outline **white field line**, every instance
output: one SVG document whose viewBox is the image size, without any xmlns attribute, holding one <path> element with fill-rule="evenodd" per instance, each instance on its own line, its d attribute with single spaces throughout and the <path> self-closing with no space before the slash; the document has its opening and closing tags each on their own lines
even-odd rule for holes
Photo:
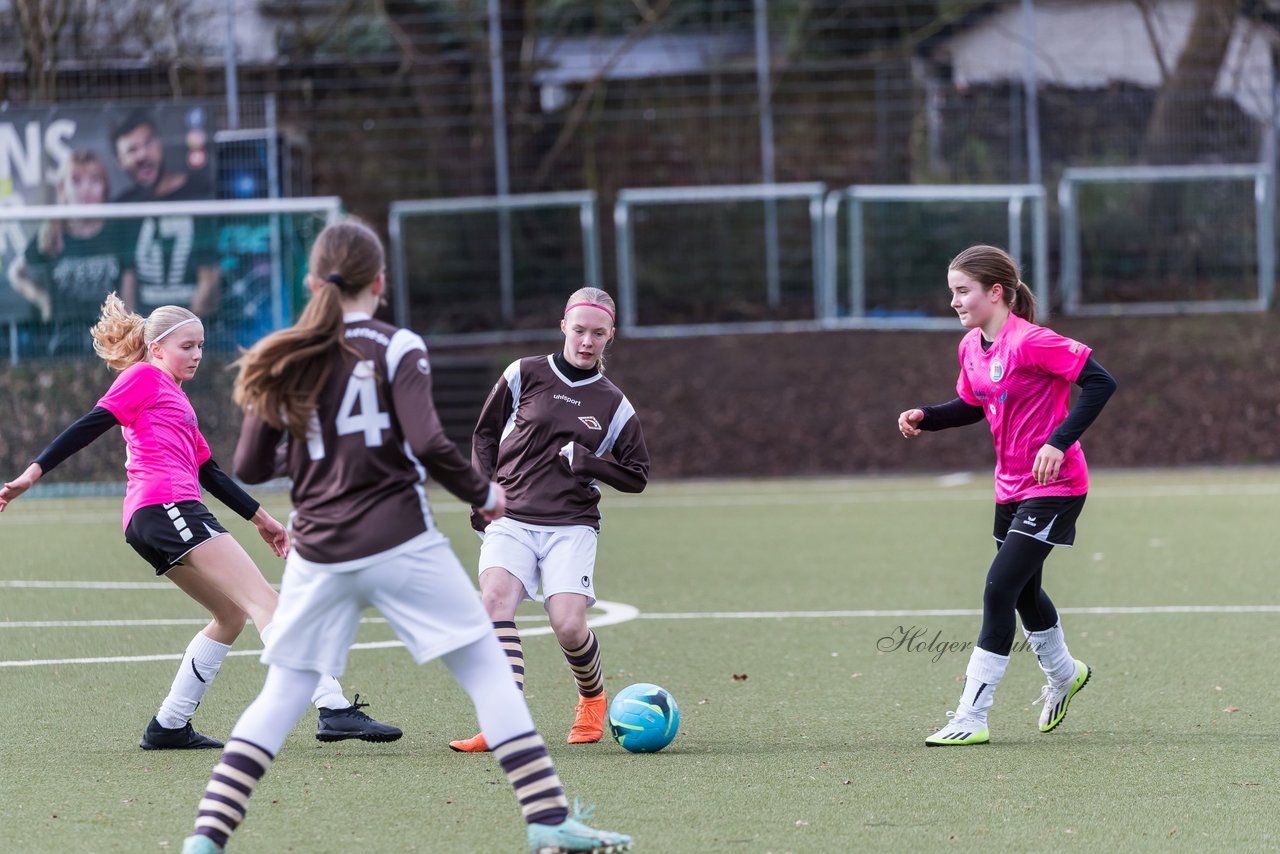
<svg viewBox="0 0 1280 854">
<path fill-rule="evenodd" d="M 982 616 L 980 609 L 884 609 L 817 611 L 771 611 L 642 613 L 632 605 L 601 600 L 595 605 L 605 613 L 588 617 L 588 625 L 595 628 L 637 620 L 781 619 L 856 619 L 865 618 Z M 1166 606 L 1107 606 L 1058 608 L 1060 613 L 1086 615 L 1140 615 L 1199 614 L 1217 615 L 1254 613 L 1269 614 L 1280 613 L 1280 605 L 1170 605 Z M 20 623 L 0 623 L 0 628 L 64 628 L 204 624 L 204 620 L 188 619 L 169 620 L 81 621 L 43 621 Z M 144 656 L 121 656 L 77 659 L 0 661 L 0 668 L 13 667 L 181 660 L 182 654 L 161 654 Z M 356 650 L 393 648 L 403 646 L 399 641 L 356 643 L 350 648 Z M 522 635 L 527 637 L 551 634 L 550 625 L 521 628 Z M 258 655 L 262 650 L 242 650 L 229 653 L 236 656 Z M 522 616 L 520 622 L 544 621 L 545 617 L 535 616 L 526 618 Z M 363 623 L 386 623 L 382 618 L 365 618 Z"/>
<path fill-rule="evenodd" d="M 172 660 L 181 661 L 183 653 L 134 656 L 110 656 L 86 658 L 31 660 L 0 661 L 0 668 L 18 667 L 57 666 L 85 664 L 128 663 Z M 602 627 L 630 621 L 638 615 L 638 609 L 628 604 L 598 600 L 595 607 L 604 613 L 589 614 L 587 624 L 591 627 Z M 383 649 L 402 647 L 402 641 L 389 641 L 358 643 L 352 645 L 351 650 Z M 521 634 L 526 637 L 550 634 L 552 630 L 549 625 L 521 629 Z M 256 656 L 262 653 L 261 649 L 247 650 L 233 650 L 229 656 Z"/>
<path fill-rule="evenodd" d="M 907 617 L 965 617 L 982 616 L 982 609 L 869 609 L 865 610 L 803 611 L 775 611 L 639 613 L 636 619 L 645 620 L 753 619 L 845 619 Z M 1127 606 L 1059 607 L 1058 612 L 1067 614 L 1098 615 L 1189 614 L 1280 613 L 1280 605 L 1172 605 L 1168 606 Z"/>
<path fill-rule="evenodd" d="M 925 490 L 857 490 L 815 482 L 813 488 L 800 492 L 716 492 L 638 496 L 610 495 L 605 502 L 605 509 L 681 509 L 694 507 L 721 508 L 764 506 L 791 506 L 969 502 L 994 500 L 991 489 L 957 488 L 957 481 L 939 477 L 937 488 Z M 1280 483 L 1153 484 L 1138 486 L 1101 486 L 1092 493 L 1094 501 L 1111 499 L 1232 498 L 1280 495 Z M 119 522 L 119 511 L 85 512 L 76 513 L 33 511 L 25 510 L 0 519 L 0 526 Z M 440 514 L 470 513 L 470 508 L 451 499 L 433 504 L 433 512 Z"/>
</svg>

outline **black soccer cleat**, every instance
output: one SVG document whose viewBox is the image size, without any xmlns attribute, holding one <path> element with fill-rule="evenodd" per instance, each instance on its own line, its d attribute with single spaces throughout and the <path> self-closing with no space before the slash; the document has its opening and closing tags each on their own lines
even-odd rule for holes
<svg viewBox="0 0 1280 854">
<path fill-rule="evenodd" d="M 360 710 L 369 705 L 359 703 L 359 693 L 352 705 L 343 709 L 320 708 L 316 737 L 321 742 L 331 742 L 352 739 L 357 739 L 372 742 L 390 742 L 400 739 L 403 734 L 399 728 L 376 721 Z"/>
<path fill-rule="evenodd" d="M 165 728 L 159 724 L 157 718 L 153 717 L 149 722 L 138 745 L 145 750 L 202 749 L 223 748 L 225 743 L 195 731 L 190 722 L 179 728 Z"/>
</svg>

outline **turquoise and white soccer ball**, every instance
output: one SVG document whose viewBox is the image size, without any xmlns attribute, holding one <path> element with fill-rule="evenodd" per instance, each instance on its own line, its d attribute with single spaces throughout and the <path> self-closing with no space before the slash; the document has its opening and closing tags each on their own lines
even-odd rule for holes
<svg viewBox="0 0 1280 854">
<path fill-rule="evenodd" d="M 678 733 L 680 717 L 676 702 L 668 691 L 652 683 L 637 683 L 623 689 L 614 696 L 609 708 L 609 724 L 613 736 L 623 748 L 631 752 L 656 752 L 667 746 Z"/>
</svg>

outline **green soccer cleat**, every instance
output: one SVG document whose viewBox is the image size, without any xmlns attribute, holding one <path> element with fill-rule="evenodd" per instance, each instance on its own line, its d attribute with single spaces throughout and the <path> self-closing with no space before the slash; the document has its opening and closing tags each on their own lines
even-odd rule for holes
<svg viewBox="0 0 1280 854">
<path fill-rule="evenodd" d="M 1091 667 L 1076 659 L 1077 674 L 1074 680 L 1057 687 L 1051 684 L 1045 685 L 1039 698 L 1032 703 L 1044 703 L 1039 719 L 1040 732 L 1047 733 L 1053 730 L 1065 719 L 1070 701 L 1090 680 L 1092 674 Z"/>
<path fill-rule="evenodd" d="M 948 711 L 947 716 L 951 720 L 939 730 L 925 739 L 926 746 L 964 746 L 986 744 L 990 742 L 989 730 L 985 721 L 968 718 L 957 718 L 954 712 Z"/>
<path fill-rule="evenodd" d="M 225 849 L 215 844 L 209 837 L 202 835 L 193 835 L 184 841 L 182 849 L 182 854 L 222 854 Z"/>
<path fill-rule="evenodd" d="M 580 801 L 575 800 L 574 814 L 558 825 L 532 823 L 528 825 L 528 846 L 531 854 L 568 854 L 572 852 L 599 852 L 603 854 L 612 854 L 631 850 L 632 839 L 628 835 L 596 829 L 586 825 L 580 820 L 591 817 L 594 808 L 581 809 Z"/>
</svg>

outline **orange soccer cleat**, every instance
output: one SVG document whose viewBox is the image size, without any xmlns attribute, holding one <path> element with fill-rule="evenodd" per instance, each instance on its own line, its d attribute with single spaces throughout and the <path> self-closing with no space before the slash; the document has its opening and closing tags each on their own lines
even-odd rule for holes
<svg viewBox="0 0 1280 854">
<path fill-rule="evenodd" d="M 592 743 L 600 741 L 603 734 L 605 717 L 607 712 L 607 700 L 603 692 L 593 697 L 580 697 L 577 707 L 573 726 L 567 739 L 567 743 L 573 744 L 584 743 Z"/>
<path fill-rule="evenodd" d="M 489 747 L 482 732 L 473 737 L 468 739 L 456 740 L 449 743 L 449 747 L 456 752 L 474 753 L 489 752 Z"/>
</svg>

